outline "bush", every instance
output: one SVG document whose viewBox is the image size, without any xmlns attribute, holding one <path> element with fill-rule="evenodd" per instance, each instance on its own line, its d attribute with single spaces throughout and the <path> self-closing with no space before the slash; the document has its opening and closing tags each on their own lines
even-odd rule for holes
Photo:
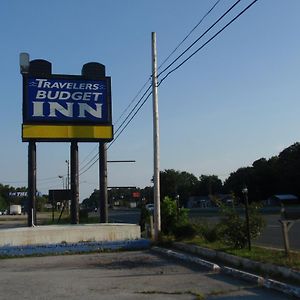
<svg viewBox="0 0 300 300">
<path fill-rule="evenodd" d="M 143 204 L 141 207 L 140 221 L 139 224 L 141 228 L 142 233 L 145 229 L 145 227 L 146 223 L 150 224 L 150 218 L 151 212 L 148 210 L 147 209 L 145 205 Z"/>
<path fill-rule="evenodd" d="M 210 224 L 206 222 L 200 221 L 202 222 L 198 222 L 194 223 L 193 224 L 196 229 L 197 235 L 205 240 L 205 241 L 213 243 L 220 239 L 221 239 L 221 234 L 220 225 L 218 224 Z"/>
<path fill-rule="evenodd" d="M 161 229 L 162 233 L 167 235 L 172 234 L 174 234 L 175 228 L 178 226 L 184 225 L 188 223 L 188 210 L 183 208 L 179 208 L 177 205 L 176 201 L 168 197 L 165 197 L 162 202 L 161 205 Z"/>
<path fill-rule="evenodd" d="M 189 223 L 185 223 L 187 224 L 179 225 L 175 226 L 175 227 L 173 230 L 173 231 L 175 238 L 180 240 L 183 239 L 191 239 L 195 237 L 197 233 L 197 231 L 194 225 L 193 225 Z"/>
<path fill-rule="evenodd" d="M 246 247 L 248 242 L 247 237 L 247 226 L 245 218 L 241 217 L 237 211 L 234 208 L 222 207 L 223 218 L 220 223 L 220 230 L 223 242 L 228 245 L 236 249 L 241 249 Z M 249 218 L 250 234 L 250 238 L 253 239 L 259 236 L 265 224 L 264 220 L 258 212 L 259 207 L 253 204 L 249 208 Z"/>
<path fill-rule="evenodd" d="M 87 222 L 88 218 L 88 210 L 86 209 L 80 209 L 79 212 L 79 220 L 82 222 Z"/>
</svg>

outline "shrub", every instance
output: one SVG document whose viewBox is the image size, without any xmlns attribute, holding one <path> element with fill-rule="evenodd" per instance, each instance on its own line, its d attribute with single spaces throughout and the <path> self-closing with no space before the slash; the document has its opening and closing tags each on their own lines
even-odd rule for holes
<svg viewBox="0 0 300 300">
<path fill-rule="evenodd" d="M 87 222 L 88 218 L 88 210 L 86 209 L 83 209 L 79 210 L 79 220 L 82 222 Z"/>
<path fill-rule="evenodd" d="M 188 209 L 180 208 L 177 206 L 177 202 L 169 197 L 165 197 L 162 202 L 161 205 L 161 229 L 162 233 L 167 235 L 172 234 L 176 235 L 175 234 L 176 229 L 177 230 L 182 230 L 176 228 L 187 225 L 189 223 L 188 214 Z"/>
<path fill-rule="evenodd" d="M 151 212 L 148 210 L 147 209 L 145 205 L 143 204 L 141 207 L 140 221 L 139 224 L 141 228 L 142 233 L 145 229 L 145 226 L 146 222 L 148 225 L 150 222 L 150 218 Z"/>
<path fill-rule="evenodd" d="M 194 223 L 194 227 L 196 228 L 197 234 L 199 236 L 208 242 L 214 242 L 220 239 L 221 239 L 220 226 L 219 224 L 209 224 L 206 222 L 202 222 L 204 221 L 198 223 Z"/>
<path fill-rule="evenodd" d="M 195 226 L 190 223 L 185 223 L 187 224 L 177 225 L 173 230 L 173 231 L 175 238 L 180 240 L 183 239 L 191 239 L 195 237 L 197 233 Z"/>
<path fill-rule="evenodd" d="M 222 211 L 223 217 L 220 223 L 220 230 L 223 242 L 228 245 L 236 249 L 241 249 L 246 247 L 248 242 L 247 237 L 247 227 L 245 218 L 240 216 L 236 209 L 227 207 L 222 207 Z M 249 218 L 250 234 L 250 238 L 253 239 L 259 236 L 265 224 L 264 220 L 258 212 L 259 207 L 253 203 L 249 208 Z"/>
</svg>

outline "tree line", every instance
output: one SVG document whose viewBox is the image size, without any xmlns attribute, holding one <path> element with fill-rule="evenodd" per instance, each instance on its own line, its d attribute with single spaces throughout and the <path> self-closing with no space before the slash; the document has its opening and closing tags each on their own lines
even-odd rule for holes
<svg viewBox="0 0 300 300">
<path fill-rule="evenodd" d="M 217 175 L 202 175 L 198 177 L 191 173 L 172 169 L 167 169 L 160 172 L 160 177 L 161 199 L 167 196 L 174 199 L 178 199 L 181 205 L 186 205 L 190 196 L 202 196 L 222 194 L 231 194 L 237 199 L 242 199 L 242 191 L 245 186 L 248 190 L 249 202 L 259 202 L 265 200 L 275 194 L 293 194 L 300 197 L 300 143 L 297 142 L 281 151 L 278 155 L 274 156 L 269 159 L 261 158 L 253 162 L 252 166 L 242 167 L 231 173 L 227 179 L 223 182 Z M 152 187 L 148 186 L 141 189 L 111 189 L 109 192 L 109 200 L 111 204 L 114 199 L 121 199 L 128 201 L 132 199 L 132 193 L 136 191 L 140 191 L 140 198 L 149 203 L 153 202 L 153 191 Z M 98 208 L 99 195 L 96 189 L 91 197 L 85 200 L 86 205 L 91 204 Z"/>
<path fill-rule="evenodd" d="M 221 194 L 231 194 L 238 198 L 242 198 L 242 189 L 246 186 L 248 190 L 250 202 L 254 201 L 258 202 L 266 199 L 275 194 L 293 194 L 300 197 L 300 143 L 298 142 L 282 150 L 279 154 L 268 159 L 261 158 L 253 162 L 252 166 L 242 167 L 231 173 L 227 179 L 223 182 L 217 175 L 202 175 L 198 177 L 191 173 L 172 169 L 167 169 L 160 172 L 161 199 L 167 196 L 175 199 L 178 198 L 181 205 L 186 205 L 190 196 L 203 196 Z M 112 189 L 108 191 L 109 203 L 112 204 L 115 200 L 127 202 L 133 199 L 133 192 L 140 192 L 139 200 L 143 200 L 147 203 L 153 202 L 153 189 L 151 185 L 146 187 L 134 189 Z M 22 204 L 25 200 L 24 198 L 10 197 L 8 192 L 23 191 L 27 191 L 26 187 L 15 188 L 8 185 L 0 184 L 0 210 L 5 209 L 11 204 Z M 88 208 L 92 208 L 98 207 L 99 197 L 99 190 L 94 190 L 90 197 L 83 200 L 83 205 Z M 44 199 L 39 202 L 46 202 Z"/>
</svg>

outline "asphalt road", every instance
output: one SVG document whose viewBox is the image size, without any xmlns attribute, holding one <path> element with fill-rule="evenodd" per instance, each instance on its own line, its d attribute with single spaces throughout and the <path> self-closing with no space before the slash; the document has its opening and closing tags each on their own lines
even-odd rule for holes
<svg viewBox="0 0 300 300">
<path fill-rule="evenodd" d="M 92 300 L 96 299 L 115 300 L 127 300 L 180 299 L 184 300 L 201 299 L 236 300 L 261 300 L 270 299 L 274 300 L 291 299 L 286 295 L 262 288 L 235 278 L 209 272 L 205 269 L 185 264 L 155 254 L 149 250 L 145 251 L 108 253 L 93 254 L 19 258 L 15 259 L 0 259 L 1 268 L 0 277 L 0 299 L 10 300 L 27 299 L 41 299 L 46 300 L 51 299 L 68 299 L 77 300 L 81 299 Z"/>
</svg>

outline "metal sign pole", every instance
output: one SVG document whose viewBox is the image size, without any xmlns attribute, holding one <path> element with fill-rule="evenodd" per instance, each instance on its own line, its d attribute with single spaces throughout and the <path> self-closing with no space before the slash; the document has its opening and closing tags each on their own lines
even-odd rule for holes
<svg viewBox="0 0 300 300">
<path fill-rule="evenodd" d="M 74 141 L 75 142 L 71 142 L 71 223 L 74 224 L 78 224 L 79 222 L 79 175 L 78 154 L 78 143 Z"/>
<path fill-rule="evenodd" d="M 28 223 L 28 227 L 33 227 L 36 223 L 36 143 L 32 141 L 28 143 L 28 220 L 27 225 Z"/>
<path fill-rule="evenodd" d="M 103 223 L 108 223 L 108 203 L 107 182 L 107 154 L 106 143 L 100 141 L 99 146 L 99 172 L 100 182 L 99 180 L 100 188 L 100 196 L 99 201 L 100 201 L 99 205 L 100 211 L 100 222 Z"/>
</svg>

